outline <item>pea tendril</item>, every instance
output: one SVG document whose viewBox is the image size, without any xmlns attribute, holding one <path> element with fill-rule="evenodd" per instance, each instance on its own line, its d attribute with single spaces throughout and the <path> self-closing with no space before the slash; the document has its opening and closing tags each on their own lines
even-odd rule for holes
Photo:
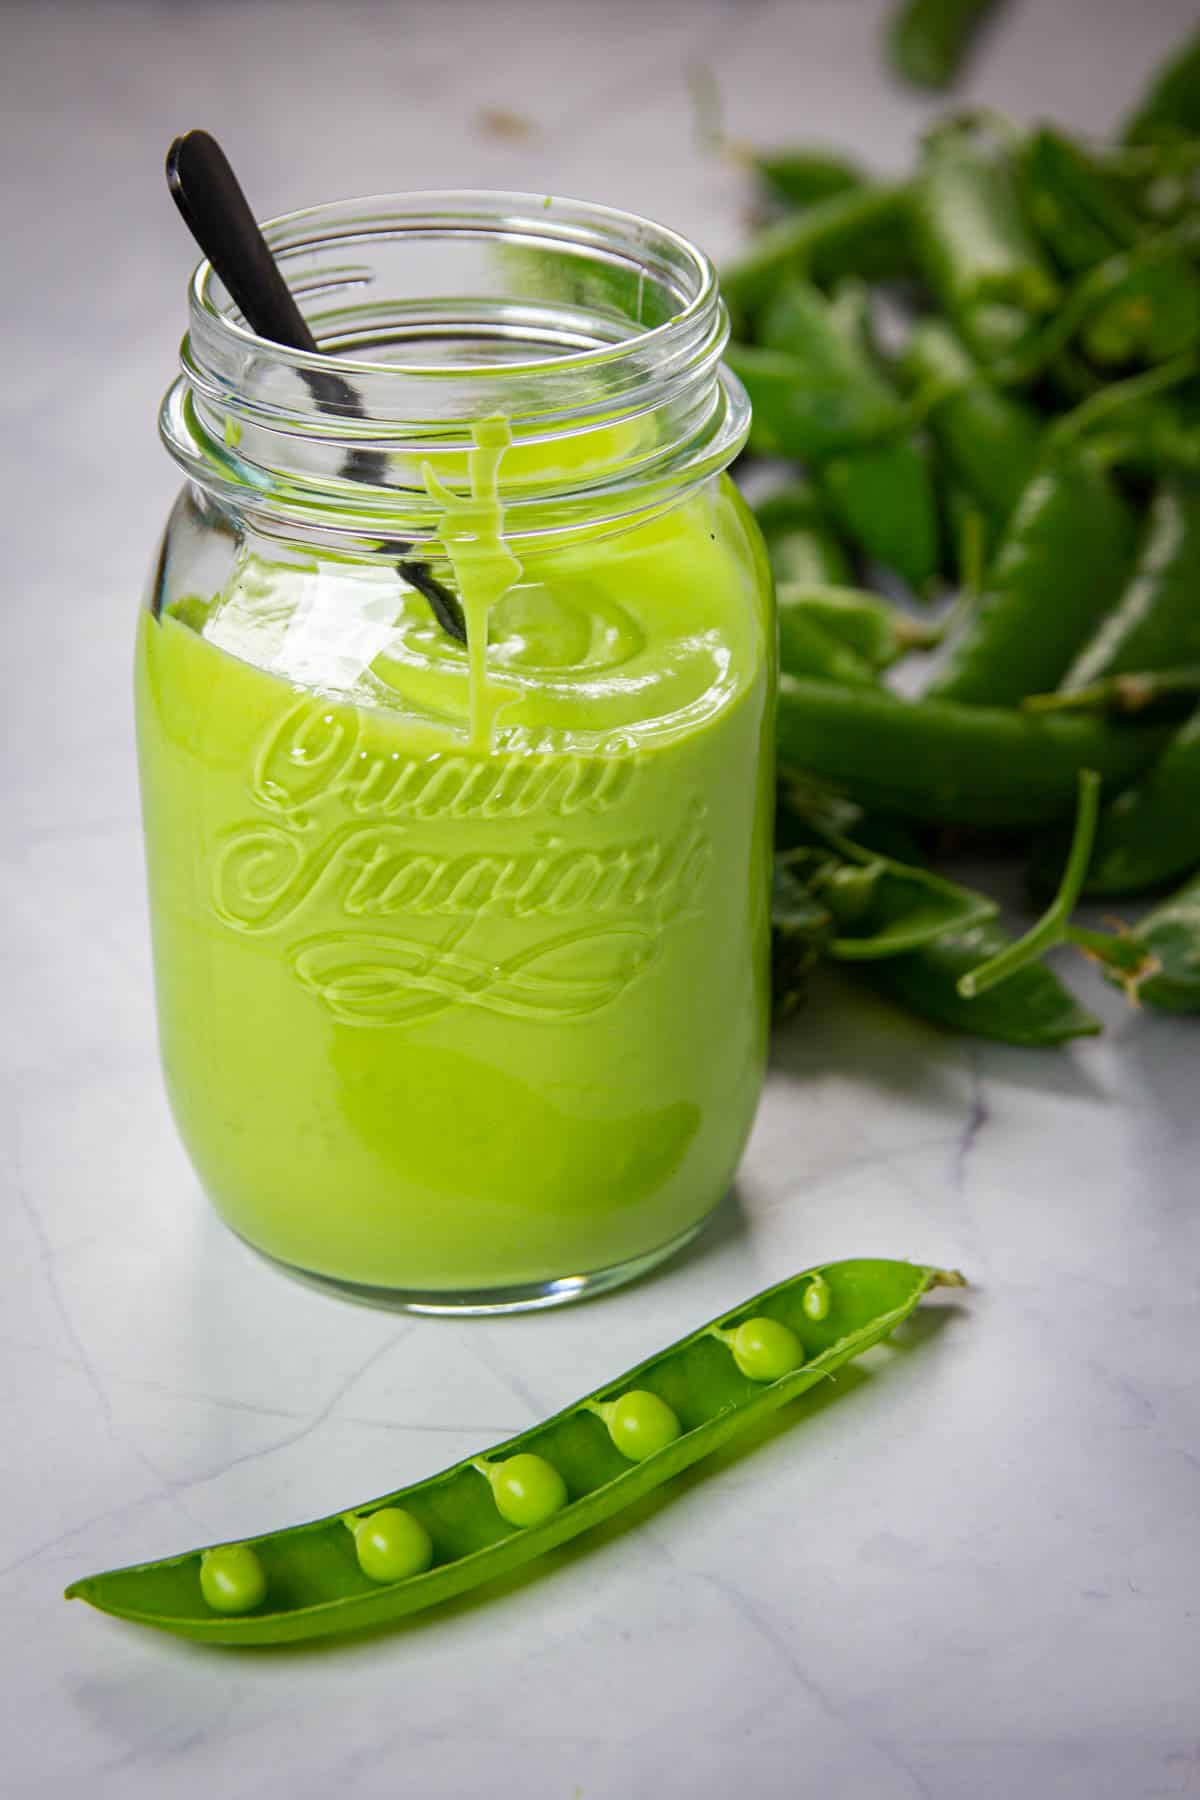
<svg viewBox="0 0 1200 1800">
<path fill-rule="evenodd" d="M 1071 915 L 1079 901 L 1094 846 L 1100 795 L 1101 778 L 1094 770 L 1080 770 L 1077 817 L 1067 862 L 1057 893 L 1041 919 L 1019 939 L 959 978 L 957 988 L 961 998 L 972 999 L 1010 977 L 1055 946 L 1067 941 Z"/>
</svg>

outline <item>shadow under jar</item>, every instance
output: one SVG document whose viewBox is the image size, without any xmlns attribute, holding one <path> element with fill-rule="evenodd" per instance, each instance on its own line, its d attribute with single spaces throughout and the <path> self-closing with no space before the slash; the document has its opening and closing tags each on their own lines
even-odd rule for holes
<svg viewBox="0 0 1200 1800">
<path fill-rule="evenodd" d="M 496 1310 L 552 1304 L 632 1278 L 687 1241 L 728 1188 L 762 1087 L 766 1037 L 774 638 L 770 582 L 756 530 L 724 470 L 746 437 L 747 402 L 719 363 L 728 330 L 709 262 L 669 230 L 597 206 L 509 194 L 444 192 L 326 205 L 273 223 L 266 235 L 324 353 L 316 358 L 256 339 L 207 264 L 193 278 L 182 374 L 163 402 L 162 435 L 188 479 L 171 515 L 138 631 L 138 734 L 161 1040 L 169 1098 L 207 1194 L 233 1231 L 280 1264 L 357 1297 L 434 1310 Z M 431 578 L 461 602 L 469 644 L 443 630 L 426 598 Z"/>
</svg>

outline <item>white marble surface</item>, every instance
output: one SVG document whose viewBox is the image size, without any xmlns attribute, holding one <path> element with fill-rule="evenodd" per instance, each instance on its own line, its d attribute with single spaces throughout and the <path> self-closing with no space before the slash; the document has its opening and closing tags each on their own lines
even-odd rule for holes
<svg viewBox="0 0 1200 1800">
<path fill-rule="evenodd" d="M 0 1216 L 0 1701 L 4 1795 L 284 1800 L 519 1793 L 531 1800 L 823 1795 L 823 1800 L 1118 1800 L 1200 1794 L 1200 1322 L 1196 1028 L 1103 1004 L 1110 1034 L 1058 1056 L 946 1040 L 828 982 L 781 1042 L 736 1199 L 690 1255 L 642 1287 L 558 1316 L 493 1322 L 416 1321 L 344 1307 L 270 1274 L 210 1219 L 169 1124 L 155 1062 L 127 676 L 134 603 L 174 479 L 152 428 L 181 327 L 188 248 L 161 186 L 161 154 L 174 131 L 202 121 L 225 137 L 263 212 L 387 186 L 475 183 L 577 192 L 661 215 L 723 253 L 737 240 L 743 179 L 697 147 L 688 65 L 715 70 L 733 137 L 830 137 L 898 165 L 927 109 L 884 83 L 875 48 L 880 5 L 837 0 L 797 4 L 293 4 L 5 6 L 0 22 L 5 205 L 5 825 L 0 853 L 4 1203 Z M 962 1264 L 977 1285 L 954 1306 L 931 1307 L 897 1352 L 640 1515 L 482 1599 L 345 1650 L 258 1655 L 208 1652 L 125 1628 L 58 1597 L 77 1574 L 328 1510 L 420 1474 L 526 1424 L 756 1287 L 817 1259 L 864 1251 Z M 982 58 L 969 92 L 1023 113 L 1046 107 L 1100 130 L 1195 9 L 1187 0 L 1024 0 Z M 527 136 L 489 135 L 479 114 L 491 106 L 528 119 Z"/>
</svg>

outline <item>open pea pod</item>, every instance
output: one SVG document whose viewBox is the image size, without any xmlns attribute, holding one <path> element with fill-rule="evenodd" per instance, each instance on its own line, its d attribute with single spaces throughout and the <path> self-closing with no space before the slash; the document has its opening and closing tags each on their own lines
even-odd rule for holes
<svg viewBox="0 0 1200 1800">
<path fill-rule="evenodd" d="M 963 1285 L 958 1274 L 897 1261 L 866 1259 L 833 1263 L 801 1273 L 756 1295 L 528 1432 L 363 1507 L 206 1553 L 201 1550 L 81 1579 L 66 1592 L 116 1616 L 209 1644 L 275 1645 L 388 1623 L 496 1579 L 607 1519 L 782 1406 L 888 1335 L 935 1285 Z M 412 1545 L 428 1548 L 431 1564 L 399 1579 L 371 1579 L 362 1563 L 382 1574 Z M 236 1616 L 215 1610 L 205 1592 L 219 1603 L 251 1598 L 254 1608 Z M 206 1575 L 230 1549 L 228 1592 Z"/>
</svg>

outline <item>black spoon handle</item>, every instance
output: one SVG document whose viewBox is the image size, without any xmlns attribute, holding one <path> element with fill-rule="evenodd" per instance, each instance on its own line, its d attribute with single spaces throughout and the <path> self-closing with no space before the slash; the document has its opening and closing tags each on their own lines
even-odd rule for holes
<svg viewBox="0 0 1200 1800">
<path fill-rule="evenodd" d="M 319 355 L 319 347 L 277 265 L 224 152 L 211 134 L 197 128 L 173 140 L 166 158 L 166 176 L 171 195 L 190 232 L 256 335 L 269 341 Z M 425 562 L 402 562 L 400 572 L 426 598 L 441 628 L 458 641 L 466 643 L 465 623 L 458 599 L 431 574 Z M 333 371 L 299 370 L 318 405 L 330 414 L 366 418 L 362 399 L 351 384 Z M 345 478 L 383 486 L 387 464 L 381 452 L 355 447 L 342 466 Z M 385 547 L 402 560 L 413 546 L 398 539 Z"/>
<path fill-rule="evenodd" d="M 173 141 L 166 159 L 167 185 L 195 240 L 217 272 L 256 335 L 294 349 L 317 354 L 319 348 L 253 216 L 242 189 L 221 147 L 206 130 L 193 130 Z"/>
</svg>

